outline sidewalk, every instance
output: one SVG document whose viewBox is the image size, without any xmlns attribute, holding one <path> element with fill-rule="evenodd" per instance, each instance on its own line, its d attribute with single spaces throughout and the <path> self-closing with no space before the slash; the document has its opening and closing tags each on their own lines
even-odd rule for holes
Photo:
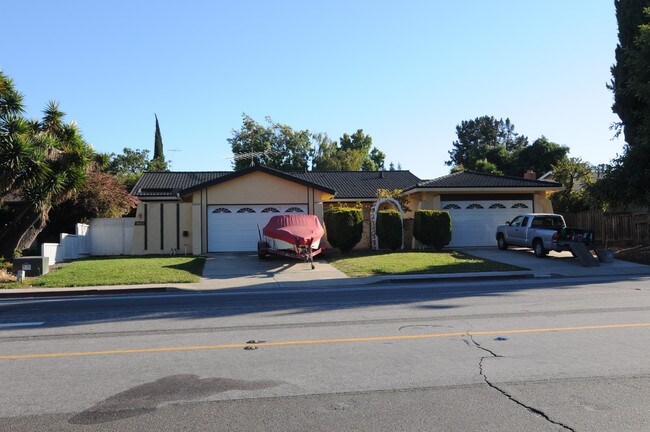
<svg viewBox="0 0 650 432">
<path fill-rule="evenodd" d="M 617 260 L 613 263 L 594 268 L 581 267 L 568 253 L 559 254 L 552 252 L 550 257 L 545 259 L 536 258 L 531 252 L 523 250 L 500 251 L 495 248 L 468 248 L 461 250 L 466 253 L 495 261 L 508 263 L 531 269 L 520 271 L 440 274 L 390 275 L 351 278 L 324 261 L 317 259 L 313 271 L 307 263 L 276 258 L 260 261 L 255 254 L 215 254 L 207 257 L 201 280 L 197 283 L 107 286 L 53 288 L 0 289 L 0 298 L 46 297 L 112 294 L 157 293 L 172 291 L 209 291 L 228 290 L 246 291 L 247 289 L 264 290 L 344 287 L 388 283 L 438 281 L 448 281 L 550 277 L 636 276 L 646 277 L 650 276 L 650 267 L 638 264 Z"/>
</svg>

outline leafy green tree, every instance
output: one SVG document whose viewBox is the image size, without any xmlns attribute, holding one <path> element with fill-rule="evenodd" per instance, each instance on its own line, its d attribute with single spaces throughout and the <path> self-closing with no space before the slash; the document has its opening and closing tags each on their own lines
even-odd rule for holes
<svg viewBox="0 0 650 432">
<path fill-rule="evenodd" d="M 515 133 L 515 128 L 509 119 L 503 120 L 488 116 L 483 116 L 475 119 L 461 122 L 456 128 L 457 140 L 453 142 L 453 149 L 449 151 L 450 160 L 445 162 L 448 166 L 461 166 L 466 170 L 482 172 L 499 173 L 511 173 L 512 156 L 528 144 L 528 138 Z"/>
<path fill-rule="evenodd" d="M 452 166 L 451 171 L 456 172 L 466 170 L 500 175 L 521 176 L 529 169 L 534 169 L 538 174 L 542 174 L 550 170 L 552 165 L 566 158 L 569 148 L 552 142 L 543 136 L 534 141 L 530 146 L 528 142 L 528 138 L 515 133 L 515 128 L 509 119 L 496 119 L 492 117 L 484 116 L 472 120 L 464 121 L 456 127 L 457 139 L 453 144 L 453 149 L 449 151 L 450 159 L 446 164 Z"/>
<path fill-rule="evenodd" d="M 313 152 L 312 147 L 312 140 L 314 136 L 307 130 L 295 131 L 290 126 L 274 122 L 270 117 L 266 117 L 268 126 L 261 125 L 247 115 L 243 113 L 243 122 L 240 130 L 232 130 L 232 137 L 227 140 L 233 153 L 236 157 L 233 163 L 233 169 L 238 170 L 253 165 L 262 165 L 281 170 L 302 170 L 307 168 Z"/>
<path fill-rule="evenodd" d="M 556 192 L 550 197 L 553 204 L 554 211 L 560 213 L 585 211 L 595 206 L 596 200 L 592 196 L 590 187 L 594 181 L 594 176 L 593 169 L 590 164 L 579 158 L 565 158 L 552 166 L 553 174 L 555 180 L 563 185 L 565 189 L 562 191 Z"/>
<path fill-rule="evenodd" d="M 612 80 L 608 87 L 613 91 L 614 97 L 613 112 L 619 116 L 621 122 L 615 125 L 618 134 L 623 133 L 626 141 L 622 155 L 615 160 L 603 179 L 599 181 L 599 187 L 607 193 L 606 199 L 612 205 L 638 204 L 650 205 L 650 0 L 615 0 L 619 42 L 615 52 L 616 64 L 611 68 Z"/>
<path fill-rule="evenodd" d="M 553 165 L 556 165 L 566 160 L 569 151 L 568 147 L 549 141 L 544 135 L 529 145 L 522 148 L 513 156 L 513 168 L 509 174 L 518 176 L 532 168 L 538 175 L 542 175 L 552 169 Z"/>
<path fill-rule="evenodd" d="M 385 166 L 385 154 L 375 147 L 372 146 L 372 140 L 371 136 L 364 134 L 363 130 L 361 128 L 351 135 L 346 133 L 340 138 L 339 142 L 332 141 L 326 136 L 320 136 L 320 142 L 315 154 L 313 161 L 313 169 L 320 171 L 328 171 L 332 170 L 351 171 L 367 170 L 372 171 L 383 170 Z"/>
</svg>

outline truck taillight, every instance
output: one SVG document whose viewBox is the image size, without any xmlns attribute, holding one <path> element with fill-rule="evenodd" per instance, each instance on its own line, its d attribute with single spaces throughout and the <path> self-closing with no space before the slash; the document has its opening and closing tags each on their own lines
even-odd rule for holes
<svg viewBox="0 0 650 432">
<path fill-rule="evenodd" d="M 559 236 L 559 235 L 557 232 L 553 234 L 551 240 L 553 243 L 557 243 Z"/>
</svg>

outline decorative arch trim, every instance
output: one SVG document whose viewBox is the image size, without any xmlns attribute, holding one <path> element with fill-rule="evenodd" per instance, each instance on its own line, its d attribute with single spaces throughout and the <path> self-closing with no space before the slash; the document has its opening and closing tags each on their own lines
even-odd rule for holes
<svg viewBox="0 0 650 432">
<path fill-rule="evenodd" d="M 384 198 L 377 200 L 371 209 L 370 226 L 371 230 L 370 234 L 371 240 L 371 248 L 376 251 L 379 247 L 379 241 L 378 237 L 376 233 L 376 227 L 377 215 L 380 205 L 384 203 L 390 203 L 398 210 L 400 214 L 400 218 L 402 222 L 402 243 L 400 249 L 404 250 L 404 231 L 403 222 L 404 216 L 402 208 L 398 201 L 392 198 Z"/>
</svg>

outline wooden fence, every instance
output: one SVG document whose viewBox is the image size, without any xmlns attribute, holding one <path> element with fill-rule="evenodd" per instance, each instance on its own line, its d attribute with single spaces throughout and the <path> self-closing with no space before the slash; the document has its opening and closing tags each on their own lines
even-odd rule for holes
<svg viewBox="0 0 650 432">
<path fill-rule="evenodd" d="M 605 246 L 630 244 L 650 244 L 650 213 L 617 213 L 595 212 L 566 213 L 563 215 L 568 226 L 590 229 L 595 230 L 596 241 Z"/>
</svg>

